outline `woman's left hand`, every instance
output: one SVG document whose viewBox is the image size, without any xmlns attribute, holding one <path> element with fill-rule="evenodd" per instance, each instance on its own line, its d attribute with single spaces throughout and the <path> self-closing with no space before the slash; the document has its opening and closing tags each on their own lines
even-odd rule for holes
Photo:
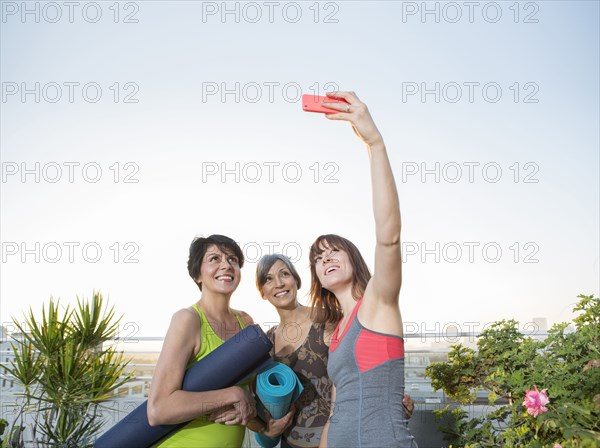
<svg viewBox="0 0 600 448">
<path fill-rule="evenodd" d="M 245 425 L 253 418 L 257 416 L 256 401 L 250 392 L 239 387 L 237 385 L 233 388 L 240 397 L 238 401 L 232 405 L 224 407 L 210 414 L 208 419 L 216 423 L 222 423 L 228 425 Z"/>
<path fill-rule="evenodd" d="M 216 423 L 222 423 L 226 425 L 238 425 L 242 423 L 242 419 L 241 414 L 239 410 L 236 406 L 232 405 L 233 406 L 228 406 L 216 411 L 209 415 L 208 419 Z"/>
<path fill-rule="evenodd" d="M 280 419 L 273 419 L 269 411 L 265 409 L 266 427 L 262 433 L 268 437 L 272 437 L 271 438 L 280 436 L 291 424 L 296 411 L 295 405 L 292 405 L 288 413 Z"/>
<path fill-rule="evenodd" d="M 362 103 L 354 92 L 348 92 L 341 91 L 337 92 L 328 92 L 326 95 L 333 98 L 342 98 L 350 104 L 324 102 L 323 105 L 329 108 L 334 109 L 339 111 L 339 113 L 326 114 L 327 119 L 349 121 L 358 137 L 369 146 L 381 143 L 383 143 L 383 139 L 372 118 L 366 104 Z"/>
</svg>

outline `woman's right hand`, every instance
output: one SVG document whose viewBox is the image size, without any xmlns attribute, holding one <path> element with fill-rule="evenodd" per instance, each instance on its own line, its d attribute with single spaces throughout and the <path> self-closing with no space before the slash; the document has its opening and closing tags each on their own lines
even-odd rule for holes
<svg viewBox="0 0 600 448">
<path fill-rule="evenodd" d="M 354 92 L 339 91 L 335 92 L 326 92 L 327 97 L 342 99 L 346 100 L 348 104 L 322 102 L 329 108 L 337 110 L 338 114 L 326 114 L 326 118 L 333 120 L 341 120 L 350 122 L 354 131 L 359 138 L 370 147 L 379 144 L 383 144 L 383 139 L 373 120 L 367 107 L 357 96 Z"/>
</svg>

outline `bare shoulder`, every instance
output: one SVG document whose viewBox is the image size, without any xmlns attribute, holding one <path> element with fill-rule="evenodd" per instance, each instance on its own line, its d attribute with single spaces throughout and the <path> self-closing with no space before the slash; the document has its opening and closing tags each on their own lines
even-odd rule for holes
<svg viewBox="0 0 600 448">
<path fill-rule="evenodd" d="M 186 326 L 198 325 L 199 321 L 198 314 L 191 308 L 183 308 L 174 313 L 171 320 L 171 324 L 174 324 Z"/>
<path fill-rule="evenodd" d="M 164 359 L 168 360 L 167 365 L 185 365 L 189 358 L 199 350 L 200 338 L 200 320 L 197 314 L 193 308 L 186 308 L 177 311 L 173 315 L 166 335 L 164 341 L 159 360 Z"/>
<path fill-rule="evenodd" d="M 166 337 L 169 340 L 180 340 L 182 338 L 188 342 L 194 341 L 197 337 L 190 337 L 193 335 L 200 335 L 201 322 L 197 312 L 192 307 L 178 310 L 173 314 Z"/>
<path fill-rule="evenodd" d="M 245 326 L 248 325 L 254 324 L 254 321 L 250 315 L 244 311 L 240 310 L 236 310 L 232 309 L 235 313 L 239 314 Z"/>
</svg>

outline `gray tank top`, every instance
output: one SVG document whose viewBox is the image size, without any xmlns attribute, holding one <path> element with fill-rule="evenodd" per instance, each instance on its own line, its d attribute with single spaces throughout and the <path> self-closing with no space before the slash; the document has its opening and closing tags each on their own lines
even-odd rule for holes
<svg viewBox="0 0 600 448">
<path fill-rule="evenodd" d="M 328 373 L 336 388 L 336 398 L 328 432 L 327 448 L 416 448 L 417 444 L 408 429 L 402 403 L 404 392 L 404 342 L 401 337 L 374 332 L 362 326 L 356 315 L 362 302 L 362 298 L 357 304 L 343 334 L 338 336 L 339 324 L 331 342 L 328 367 Z"/>
</svg>

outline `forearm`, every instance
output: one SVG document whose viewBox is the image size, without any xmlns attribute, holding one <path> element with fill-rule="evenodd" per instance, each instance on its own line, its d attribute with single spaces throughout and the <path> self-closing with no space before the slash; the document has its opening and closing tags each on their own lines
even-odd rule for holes
<svg viewBox="0 0 600 448">
<path fill-rule="evenodd" d="M 332 386 L 331 395 L 330 410 L 330 414 L 322 431 L 319 446 L 319 448 L 327 448 L 327 442 L 328 432 L 330 425 L 331 418 L 333 417 L 336 398 L 336 391 L 335 386 Z"/>
<path fill-rule="evenodd" d="M 180 390 L 176 390 L 166 397 L 148 401 L 148 414 L 149 422 L 152 426 L 164 424 L 176 424 L 190 421 L 202 415 L 208 414 L 226 406 L 231 406 L 238 401 L 233 387 L 205 392 L 192 392 Z"/>
<path fill-rule="evenodd" d="M 392 170 L 383 140 L 376 143 L 368 146 L 370 161 L 372 188 L 373 209 L 375 221 L 377 243 L 386 246 L 399 244 L 400 240 L 400 232 L 401 224 L 399 202 L 397 190 Z"/>
<path fill-rule="evenodd" d="M 319 446 L 319 448 L 327 448 L 327 436 L 330 423 L 328 419 L 321 434 Z"/>
</svg>

